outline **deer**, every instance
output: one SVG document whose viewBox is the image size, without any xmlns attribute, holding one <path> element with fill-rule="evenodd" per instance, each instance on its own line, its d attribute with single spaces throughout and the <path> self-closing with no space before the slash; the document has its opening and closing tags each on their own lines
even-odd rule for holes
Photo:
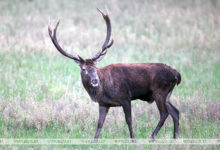
<svg viewBox="0 0 220 150">
<path fill-rule="evenodd" d="M 106 54 L 108 49 L 113 45 L 114 41 L 112 38 L 110 42 L 111 34 L 111 22 L 108 13 L 103 12 L 97 8 L 101 14 L 105 21 L 107 28 L 107 32 L 106 37 L 101 49 L 91 58 L 84 59 L 78 55 L 76 56 L 66 52 L 59 44 L 56 35 L 57 29 L 60 21 L 57 22 L 55 28 L 51 29 L 50 24 L 48 27 L 48 32 L 53 44 L 60 53 L 65 56 L 73 60 L 77 64 L 78 64 L 81 70 L 81 79 L 83 86 L 87 92 L 90 97 L 92 101 L 97 102 L 99 106 L 99 116 L 97 128 L 94 139 L 94 141 L 97 141 L 104 123 L 105 119 L 110 107 L 114 107 L 121 106 L 125 115 L 125 119 L 129 130 L 131 140 L 135 140 L 135 136 L 133 131 L 132 122 L 131 102 L 138 99 L 150 103 L 156 102 L 156 105 L 159 111 L 160 118 L 158 123 L 156 127 L 151 136 L 152 139 L 154 139 L 163 125 L 168 116 L 171 115 L 174 125 L 173 139 L 177 138 L 179 129 L 179 113 L 178 109 L 171 104 L 170 99 L 171 94 L 175 86 L 180 84 L 181 80 L 181 76 L 178 71 L 165 64 L 161 63 L 139 63 L 123 64 L 125 63 L 111 64 L 101 68 L 97 68 L 97 64 L 103 59 Z"/>
</svg>

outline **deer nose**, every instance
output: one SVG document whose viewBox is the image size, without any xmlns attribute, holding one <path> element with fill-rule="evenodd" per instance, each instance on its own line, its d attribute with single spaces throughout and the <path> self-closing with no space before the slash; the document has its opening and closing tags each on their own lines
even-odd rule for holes
<svg viewBox="0 0 220 150">
<path fill-rule="evenodd" d="M 98 80 L 97 79 L 93 79 L 91 82 L 93 83 L 91 84 L 95 84 L 93 85 L 98 84 Z"/>
</svg>

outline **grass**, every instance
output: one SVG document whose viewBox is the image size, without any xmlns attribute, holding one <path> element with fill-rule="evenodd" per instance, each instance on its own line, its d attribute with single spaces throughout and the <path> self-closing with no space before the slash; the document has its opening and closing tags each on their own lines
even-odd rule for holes
<svg viewBox="0 0 220 150">
<path fill-rule="evenodd" d="M 0 1 L 0 16 L 1 20 L 0 29 L 0 119 L 0 137 L 9 138 L 93 138 L 96 129 L 98 116 L 98 105 L 92 102 L 81 84 L 80 69 L 73 61 L 61 56 L 51 43 L 47 31 L 47 24 L 53 24 L 59 17 L 61 21 L 58 33 L 58 38 L 64 48 L 71 53 L 87 58 L 91 57 L 100 48 L 105 36 L 105 25 L 100 15 L 95 9 L 97 7 L 104 10 L 105 5 L 108 9 L 112 23 L 114 44 L 100 64 L 99 67 L 114 63 L 159 62 L 167 64 L 177 69 L 182 74 L 182 83 L 176 87 L 171 98 L 172 103 L 181 111 L 180 129 L 179 138 L 220 138 L 220 92 L 220 31 L 219 27 L 220 23 L 220 4 L 217 0 L 205 1 L 177 1 L 173 0 L 163 1 L 109 1 L 105 2 L 99 1 L 57 1 L 56 4 L 53 0 L 45 1 L 20 1 L 12 0 L 10 1 Z M 140 101 L 134 101 L 132 105 L 134 131 L 137 138 L 149 138 L 159 120 L 159 115 L 155 104 L 150 105 Z M 111 108 L 99 138 L 129 138 L 128 131 L 121 108 Z M 161 138 L 172 138 L 173 126 L 170 116 L 156 137 Z M 110 149 L 119 149 L 119 147 L 106 146 Z M 129 149 L 125 145 L 124 149 Z"/>
</svg>

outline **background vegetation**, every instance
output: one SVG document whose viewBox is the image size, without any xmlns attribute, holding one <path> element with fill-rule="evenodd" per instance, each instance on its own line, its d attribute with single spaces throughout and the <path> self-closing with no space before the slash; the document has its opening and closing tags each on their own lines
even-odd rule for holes
<svg viewBox="0 0 220 150">
<path fill-rule="evenodd" d="M 88 58 L 94 55 L 101 47 L 106 33 L 105 24 L 100 14 L 96 11 L 97 7 L 103 10 L 107 7 L 112 23 L 114 43 L 113 47 L 109 49 L 107 55 L 99 65 L 100 67 L 115 63 L 158 62 L 165 63 L 177 69 L 182 74 L 182 83 L 174 91 L 170 101 L 181 111 L 179 138 L 220 138 L 220 49 L 220 3 L 216 0 L 207 1 L 203 0 L 192 1 L 188 0 L 183 1 L 171 0 L 163 1 L 141 0 L 137 1 L 127 0 L 92 1 L 88 0 L 78 1 L 64 0 L 60 1 L 50 0 L 9 0 L 0 2 L 0 130 L 0 138 L 93 138 L 96 129 L 98 117 L 98 104 L 91 101 L 81 83 L 79 67 L 73 61 L 62 56 L 55 48 L 48 35 L 48 24 L 54 25 L 59 17 L 61 21 L 57 37 L 67 51 L 73 54 Z M 133 125 L 136 138 L 149 138 L 157 124 L 159 119 L 159 114 L 155 104 L 150 105 L 141 101 L 133 101 L 132 105 Z M 129 133 L 121 108 L 111 108 L 99 138 L 129 138 Z M 172 138 L 173 130 L 173 124 L 170 116 L 157 136 L 157 138 Z M 106 148 L 120 149 L 110 146 Z"/>
</svg>

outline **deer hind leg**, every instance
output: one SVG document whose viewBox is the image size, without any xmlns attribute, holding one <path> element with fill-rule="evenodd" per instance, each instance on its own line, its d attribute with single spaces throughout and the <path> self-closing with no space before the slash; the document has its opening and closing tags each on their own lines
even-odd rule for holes
<svg viewBox="0 0 220 150">
<path fill-rule="evenodd" d="M 177 138 L 179 127 L 179 111 L 171 104 L 169 99 L 170 99 L 171 92 L 170 91 L 166 99 L 166 105 L 167 109 L 173 120 L 174 124 L 174 136 L 172 137 Z"/>
<path fill-rule="evenodd" d="M 169 114 L 165 103 L 165 99 L 164 96 L 158 95 L 157 96 L 156 94 L 155 99 L 160 115 L 160 119 L 157 126 L 152 135 L 153 140 L 154 139 L 159 131 L 163 125 Z"/>
</svg>

